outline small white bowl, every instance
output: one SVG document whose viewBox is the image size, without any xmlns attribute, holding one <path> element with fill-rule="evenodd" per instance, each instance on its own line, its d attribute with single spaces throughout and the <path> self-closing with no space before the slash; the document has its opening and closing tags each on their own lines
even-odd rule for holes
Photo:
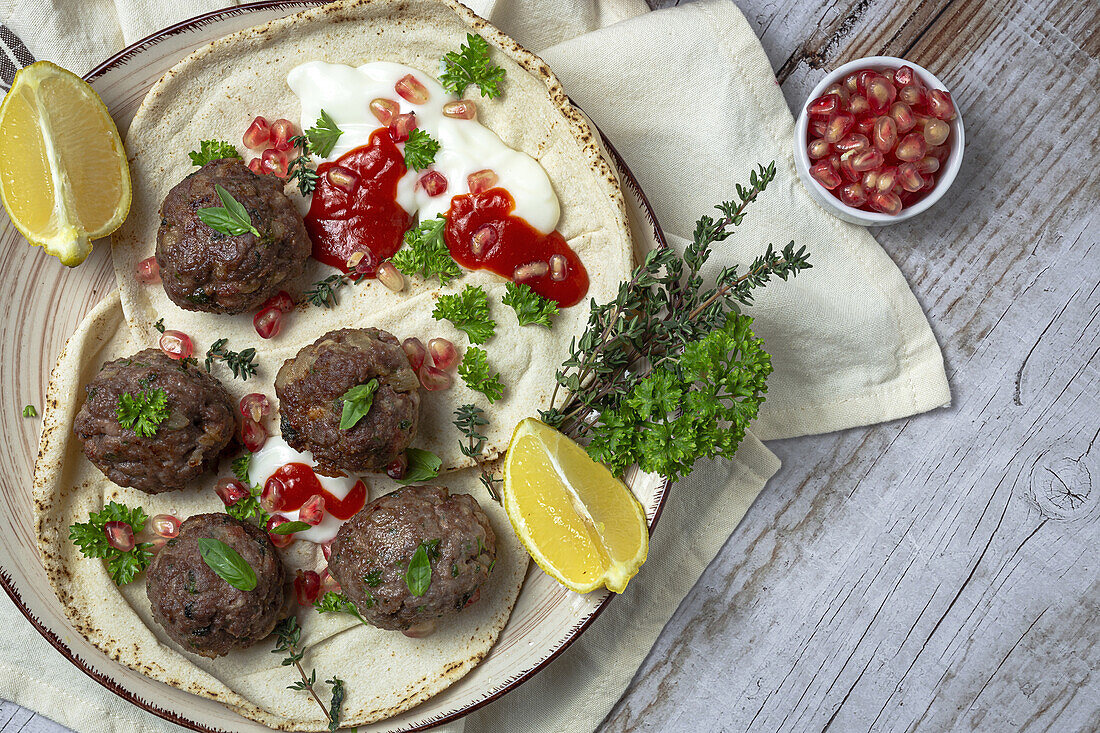
<svg viewBox="0 0 1100 733">
<path fill-rule="evenodd" d="M 806 189 L 825 209 L 844 221 L 865 226 L 882 226 L 906 220 L 923 212 L 936 203 L 950 187 L 961 167 L 965 143 L 963 119 L 955 99 L 956 117 L 949 122 L 951 130 L 951 149 L 942 169 L 938 173 L 934 188 L 923 198 L 894 215 L 854 208 L 843 203 L 809 174 L 811 164 L 807 150 L 808 142 L 808 122 L 806 108 L 810 101 L 820 96 L 829 85 L 840 81 L 851 72 L 864 68 L 885 69 L 896 69 L 903 65 L 908 65 L 928 88 L 950 90 L 930 72 L 917 64 L 897 57 L 873 56 L 859 59 L 844 64 L 825 76 L 817 85 L 803 104 L 797 120 L 794 147 L 795 167 Z"/>
</svg>

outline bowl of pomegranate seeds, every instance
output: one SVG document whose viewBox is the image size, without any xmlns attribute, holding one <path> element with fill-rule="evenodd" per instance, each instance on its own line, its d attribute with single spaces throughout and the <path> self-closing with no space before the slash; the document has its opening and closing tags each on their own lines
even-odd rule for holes
<svg viewBox="0 0 1100 733">
<path fill-rule="evenodd" d="M 799 116 L 796 127 L 795 166 L 809 193 L 825 208 L 843 220 L 865 226 L 880 226 L 908 219 L 930 208 L 949 188 L 961 167 L 964 145 L 964 124 L 952 97 L 935 75 L 918 65 L 896 57 L 878 56 L 851 61 L 830 73 L 816 86 Z"/>
</svg>

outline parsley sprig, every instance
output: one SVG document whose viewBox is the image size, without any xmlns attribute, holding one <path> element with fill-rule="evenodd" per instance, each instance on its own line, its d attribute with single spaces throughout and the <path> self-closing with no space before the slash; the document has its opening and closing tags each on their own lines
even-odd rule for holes
<svg viewBox="0 0 1100 733">
<path fill-rule="evenodd" d="M 500 503 L 501 498 L 497 488 L 498 479 L 480 462 L 481 455 L 488 438 L 479 430 L 489 424 L 482 409 L 472 404 L 465 404 L 456 409 L 454 423 L 456 427 L 467 439 L 468 443 L 459 442 L 461 452 L 468 457 L 472 458 L 479 466 L 481 475 L 480 480 L 487 490 L 492 499 Z"/>
<path fill-rule="evenodd" d="M 274 630 L 276 637 L 276 646 L 272 653 L 288 655 L 281 662 L 282 666 L 295 665 L 302 679 L 287 687 L 292 690 L 308 691 L 321 709 L 329 723 L 329 731 L 336 732 L 340 726 L 340 709 L 345 695 L 344 682 L 335 676 L 325 681 L 330 687 L 331 698 L 328 707 L 323 703 L 316 690 L 316 670 L 312 669 L 308 677 L 301 663 L 305 651 L 301 644 L 301 629 L 295 616 L 291 615 L 277 624 Z"/>
<path fill-rule="evenodd" d="M 288 163 L 287 181 L 293 181 L 303 196 L 309 195 L 315 190 L 318 178 L 316 168 L 312 166 L 311 153 L 321 157 L 328 157 L 343 132 L 326 111 L 322 109 L 315 126 L 305 131 L 304 135 L 297 135 L 290 138 L 290 142 L 295 149 L 299 150 L 299 155 Z"/>
<path fill-rule="evenodd" d="M 239 378 L 243 381 L 256 374 L 257 366 L 254 361 L 256 354 L 256 348 L 247 348 L 238 352 L 227 350 L 228 339 L 222 338 L 214 341 L 207 352 L 204 364 L 206 371 L 210 374 L 214 360 L 222 360 L 229 368 L 235 378 Z"/>
<path fill-rule="evenodd" d="M 428 167 L 434 162 L 435 156 L 440 148 L 440 143 L 432 137 L 427 131 L 418 128 L 411 131 L 404 147 L 404 160 L 407 168 L 418 171 Z"/>
<path fill-rule="evenodd" d="M 452 279 L 462 276 L 462 270 L 451 256 L 444 239 L 445 217 L 440 213 L 436 218 L 422 221 L 415 227 L 409 229 L 404 235 L 404 247 L 391 258 L 392 263 L 403 273 L 410 276 L 418 275 L 426 279 L 436 277 L 442 285 L 446 285 Z"/>
<path fill-rule="evenodd" d="M 322 596 L 314 601 L 313 605 L 319 613 L 346 613 L 352 615 L 365 625 L 369 625 L 352 602 L 343 594 L 332 591 L 328 591 Z"/>
<path fill-rule="evenodd" d="M 487 294 L 481 286 L 466 285 L 460 293 L 440 296 L 432 313 L 433 318 L 437 320 L 448 320 L 457 328 L 466 333 L 472 344 L 481 344 L 490 339 L 495 333 L 495 322 L 490 316 Z"/>
<path fill-rule="evenodd" d="M 188 154 L 194 166 L 202 166 L 215 160 L 231 158 L 240 159 L 241 157 L 235 146 L 228 142 L 220 140 L 201 140 L 198 151 L 190 151 Z"/>
<path fill-rule="evenodd" d="M 321 158 L 327 157 L 332 151 L 343 132 L 328 113 L 323 108 L 314 126 L 305 131 L 304 136 L 308 141 L 309 151 Z"/>
<path fill-rule="evenodd" d="M 250 492 L 248 496 L 243 497 L 233 504 L 226 506 L 225 512 L 240 521 L 246 522 L 250 520 L 255 520 L 256 524 L 264 529 L 271 516 L 263 509 L 260 500 L 263 488 L 250 482 L 249 469 L 253 453 L 246 451 L 231 462 L 231 470 L 235 476 Z"/>
<path fill-rule="evenodd" d="M 133 581 L 136 576 L 150 564 L 152 558 L 151 543 L 136 543 L 131 550 L 124 552 L 109 545 L 105 531 L 105 526 L 108 522 L 119 521 L 129 524 L 135 536 L 143 529 L 147 517 L 142 507 L 130 508 L 125 505 L 112 501 L 99 512 L 90 512 L 88 522 L 74 524 L 69 527 L 71 539 L 86 557 L 106 559 L 108 571 L 113 582 L 120 586 Z"/>
<path fill-rule="evenodd" d="M 470 388 L 485 395 L 491 404 L 502 398 L 504 389 L 498 372 L 492 372 L 487 359 L 487 352 L 477 347 L 472 346 L 467 349 L 457 370 L 459 375 Z"/>
<path fill-rule="evenodd" d="M 542 297 L 527 285 L 509 282 L 506 286 L 506 293 L 502 300 L 504 304 L 510 306 L 515 312 L 519 325 L 523 326 L 531 324 L 540 325 L 548 329 L 552 328 L 551 318 L 559 312 L 557 304 L 553 301 Z"/>
<path fill-rule="evenodd" d="M 250 233 L 259 238 L 260 233 L 253 224 L 247 210 L 223 187 L 219 184 L 215 184 L 215 191 L 222 203 L 222 207 L 206 207 L 197 209 L 197 215 L 202 222 L 216 231 L 223 234 L 234 236 Z"/>
<path fill-rule="evenodd" d="M 728 238 L 743 220 L 745 210 L 775 177 L 775 163 L 751 172 L 748 187 L 737 185 L 738 200 L 719 204 L 720 218 L 700 217 L 691 243 L 682 256 L 669 247 L 653 250 L 608 304 L 592 304 L 586 332 L 572 344 L 570 355 L 558 372 L 550 409 L 540 413 L 544 422 L 588 443 L 589 454 L 618 472 L 633 463 L 674 480 L 687 473 L 699 457 L 732 456 L 764 398 L 771 360 L 750 328 L 752 319 L 740 314 L 740 306 L 752 303 L 752 290 L 765 285 L 774 276 L 784 280 L 810 267 L 805 247 L 795 250 L 793 241 L 778 252 L 771 246 L 742 274 L 737 266 L 724 268 L 709 288 L 700 273 L 714 244 Z M 559 388 L 571 395 L 561 408 L 555 406 Z"/>
<path fill-rule="evenodd" d="M 156 435 L 160 423 L 169 417 L 171 412 L 167 402 L 167 394 L 162 390 L 158 388 L 139 392 L 135 395 L 123 392 L 119 397 L 116 412 L 117 419 L 120 426 L 127 429 L 132 429 L 138 436 L 150 438 Z"/>
<path fill-rule="evenodd" d="M 442 71 L 439 77 L 440 83 L 448 90 L 461 97 L 469 85 L 477 85 L 483 97 L 492 98 L 500 95 L 499 85 L 505 74 L 505 70 L 491 61 L 490 54 L 490 47 L 487 41 L 479 35 L 467 33 L 467 43 L 461 45 L 459 51 L 446 53 L 441 61 Z"/>
</svg>

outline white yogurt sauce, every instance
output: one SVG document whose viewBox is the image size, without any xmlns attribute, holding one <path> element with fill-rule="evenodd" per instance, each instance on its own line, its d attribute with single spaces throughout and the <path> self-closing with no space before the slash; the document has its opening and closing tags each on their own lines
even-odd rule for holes
<svg viewBox="0 0 1100 733">
<path fill-rule="evenodd" d="M 548 176 L 536 160 L 507 146 L 496 134 L 477 121 L 446 117 L 442 112 L 443 104 L 457 99 L 430 76 L 405 65 L 389 62 L 371 62 L 358 67 L 315 61 L 296 66 L 288 75 L 288 85 L 301 100 L 301 130 L 313 127 L 323 108 L 343 132 L 326 161 L 333 161 L 354 148 L 367 144 L 371 133 L 382 126 L 369 109 L 372 99 L 382 98 L 397 102 L 401 113 L 415 112 L 419 128 L 429 133 L 441 146 L 431 168 L 419 171 L 409 170 L 398 184 L 397 202 L 410 214 L 417 213 L 422 221 L 448 211 L 452 196 L 468 193 L 467 175 L 488 168 L 499 176 L 499 185 L 510 193 L 516 204 L 513 214 L 525 220 L 533 227 L 546 235 L 555 229 L 560 215 L 560 206 Z M 423 105 L 410 103 L 395 92 L 395 83 L 410 73 L 428 89 L 430 99 Z M 428 170 L 437 170 L 445 176 L 449 187 L 441 194 L 431 198 L 416 182 Z M 397 145 L 403 152 L 404 142 Z"/>
<path fill-rule="evenodd" d="M 269 436 L 260 450 L 253 454 L 249 465 L 248 476 L 250 482 L 262 488 L 270 477 L 281 467 L 289 463 L 302 463 L 312 467 L 316 465 L 311 454 L 307 452 L 299 452 L 290 447 L 281 436 Z M 320 524 L 294 534 L 295 538 L 322 544 L 335 538 L 338 530 L 345 520 L 337 519 L 326 510 Z M 315 474 L 322 487 L 340 501 L 344 500 L 359 480 L 355 477 L 344 477 L 336 478 Z M 277 512 L 293 521 L 298 520 L 299 510 Z"/>
</svg>

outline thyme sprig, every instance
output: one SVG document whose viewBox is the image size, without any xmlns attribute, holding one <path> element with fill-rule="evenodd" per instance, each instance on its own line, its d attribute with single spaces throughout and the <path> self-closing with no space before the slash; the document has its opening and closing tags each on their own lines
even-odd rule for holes
<svg viewBox="0 0 1100 733">
<path fill-rule="evenodd" d="M 501 500 L 497 485 L 501 481 L 479 461 L 486 442 L 488 438 L 479 430 L 489 424 L 482 409 L 472 404 L 465 404 L 456 409 L 454 424 L 467 440 L 466 444 L 459 440 L 460 450 L 464 455 L 473 459 L 480 469 L 480 480 L 487 490 L 491 498 L 500 504 Z"/>
<path fill-rule="evenodd" d="M 327 707 L 316 692 L 316 669 L 312 669 L 308 676 L 301 663 L 305 650 L 300 644 L 301 629 L 295 616 L 291 615 L 277 624 L 274 630 L 276 637 L 276 646 L 272 653 L 288 655 L 281 662 L 282 666 L 295 665 L 300 675 L 300 680 L 288 686 L 288 689 L 307 691 L 316 702 L 329 722 L 329 731 L 337 731 L 340 726 L 340 708 L 345 695 L 344 682 L 335 676 L 325 682 L 330 685 L 331 701 Z"/>
<path fill-rule="evenodd" d="M 329 308 L 339 304 L 335 293 L 346 284 L 359 282 L 363 279 L 362 275 L 353 270 L 347 273 L 336 273 L 314 283 L 305 293 L 307 301 L 314 306 Z"/>
<path fill-rule="evenodd" d="M 247 348 L 238 352 L 227 350 L 228 339 L 223 338 L 215 340 L 207 352 L 205 360 L 205 370 L 210 374 L 214 360 L 222 360 L 230 369 L 234 377 L 239 378 L 243 381 L 256 374 L 257 366 L 254 361 L 256 354 L 256 348 Z"/>
</svg>

